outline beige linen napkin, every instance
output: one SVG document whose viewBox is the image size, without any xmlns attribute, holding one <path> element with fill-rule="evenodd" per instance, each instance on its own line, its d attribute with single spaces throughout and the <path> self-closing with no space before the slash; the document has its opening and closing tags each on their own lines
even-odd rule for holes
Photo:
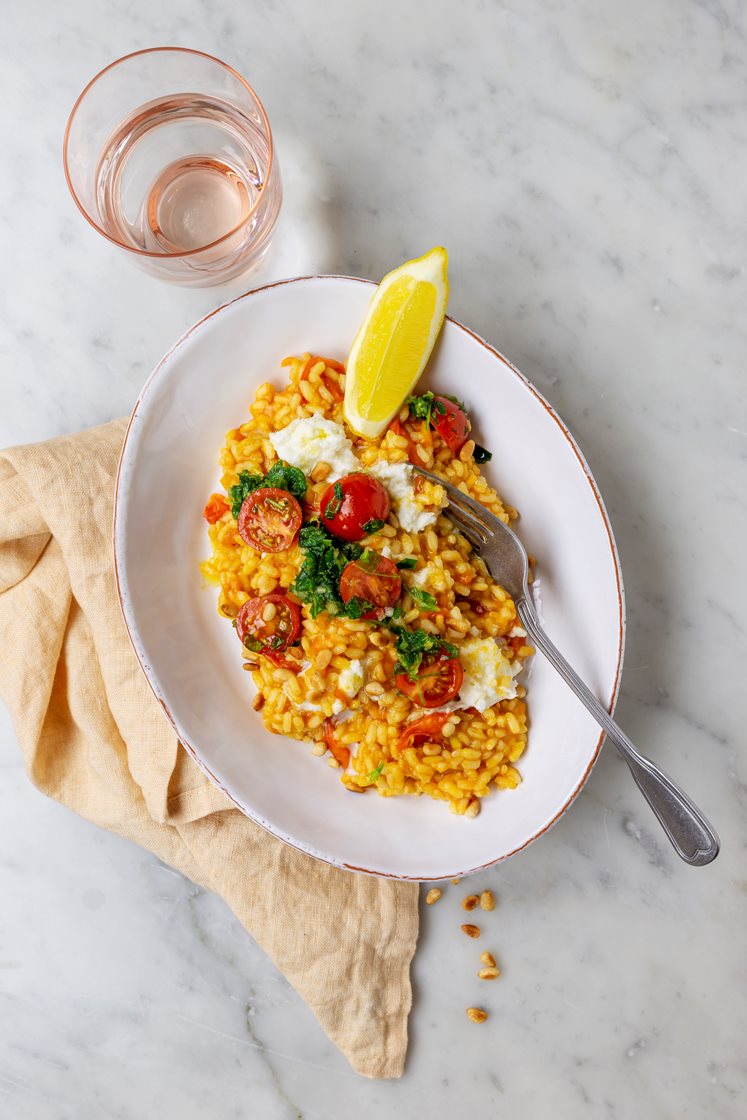
<svg viewBox="0 0 747 1120">
<path fill-rule="evenodd" d="M 411 996 L 409 969 L 418 933 L 417 886 L 337 871 L 283 844 L 242 815 L 192 762 L 165 721 L 134 656 L 120 612 L 113 571 L 111 534 L 115 472 L 126 423 L 120 420 L 82 433 L 0 453 L 0 689 L 12 716 L 30 778 L 39 789 L 95 823 L 134 840 L 202 886 L 219 893 L 312 1009 L 327 1034 L 359 1073 L 372 1077 L 399 1077 L 403 1070 Z"/>
</svg>

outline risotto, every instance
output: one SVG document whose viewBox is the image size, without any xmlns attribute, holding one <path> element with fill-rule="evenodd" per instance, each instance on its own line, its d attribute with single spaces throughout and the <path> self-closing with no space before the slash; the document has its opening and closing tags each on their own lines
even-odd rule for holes
<svg viewBox="0 0 747 1120">
<path fill-rule="evenodd" d="M 344 367 L 339 363 L 307 354 L 284 359 L 289 381 L 282 390 L 262 383 L 249 408 L 251 417 L 229 432 L 219 458 L 225 494 L 213 494 L 205 509 L 212 552 L 201 566 L 204 578 L 219 588 L 218 611 L 237 628 L 237 646 L 256 689 L 252 705 L 272 733 L 311 743 L 312 754 L 325 757 L 350 792 L 376 791 L 381 795 L 424 794 L 447 802 L 453 813 L 476 816 L 482 798 L 494 788 L 515 788 L 521 779 L 516 765 L 528 742 L 525 691 L 517 678 L 532 651 L 518 622 L 514 605 L 449 519 L 444 489 L 416 472 L 420 465 L 454 484 L 507 523 L 516 516 L 481 475 L 480 462 L 490 457 L 470 439 L 467 409 L 453 398 L 427 393 L 410 398 L 380 438 L 365 441 L 347 428 L 343 419 Z"/>
</svg>

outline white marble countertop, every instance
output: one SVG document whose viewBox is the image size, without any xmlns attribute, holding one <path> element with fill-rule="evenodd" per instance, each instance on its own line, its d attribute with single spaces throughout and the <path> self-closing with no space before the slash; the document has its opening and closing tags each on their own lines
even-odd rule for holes
<svg viewBox="0 0 747 1120">
<path fill-rule="evenodd" d="M 622 764 L 607 750 L 583 795 L 548 838 L 480 879 L 498 894 L 494 941 L 504 976 L 489 993 L 492 1018 L 483 1027 L 466 1021 L 463 1008 L 479 997 L 469 946 L 457 933 L 459 890 L 426 911 L 414 970 L 415 1005 L 407 1073 L 399 1083 L 372 1083 L 354 1076 L 310 1014 L 219 901 L 133 847 L 38 796 L 23 775 L 14 735 L 4 715 L 0 721 L 0 1113 L 15 1120 L 509 1116 L 595 1119 L 745 1116 L 745 177 L 747 176 L 746 58 L 744 0 L 629 0 L 628 3 L 140 0 L 12 5 L 4 9 L 1 250 L 6 280 L 0 309 L 0 446 L 45 438 L 124 414 L 159 356 L 193 320 L 254 281 L 183 292 L 141 275 L 84 224 L 68 196 L 59 157 L 66 114 L 79 89 L 103 64 L 132 49 L 166 43 L 195 46 L 225 58 L 251 79 L 275 123 L 287 200 L 276 245 L 256 281 L 311 270 L 379 277 L 394 264 L 439 242 L 450 247 L 453 312 L 510 356 L 556 406 L 573 429 L 607 499 L 622 557 L 629 611 L 628 650 L 618 718 L 636 741 L 695 794 L 722 835 L 723 851 L 715 866 L 693 871 L 676 862 Z"/>
</svg>

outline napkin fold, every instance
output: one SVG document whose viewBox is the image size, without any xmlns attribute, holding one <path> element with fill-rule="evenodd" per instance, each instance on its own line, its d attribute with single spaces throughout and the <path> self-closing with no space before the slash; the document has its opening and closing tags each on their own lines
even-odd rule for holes
<svg viewBox="0 0 747 1120">
<path fill-rule="evenodd" d="M 119 420 L 78 434 L 0 452 L 0 641 L 3 653 L 0 691 L 13 720 L 30 779 L 40 790 L 96 824 L 135 841 L 203 887 L 218 892 L 314 1012 L 324 1030 L 358 1073 L 375 1078 L 400 1077 L 404 1066 L 411 995 L 409 969 L 418 933 L 417 886 L 340 871 L 286 846 L 248 819 L 207 779 L 182 748 L 162 714 L 133 653 L 120 611 L 113 569 L 112 527 L 115 474 L 127 421 Z"/>
</svg>

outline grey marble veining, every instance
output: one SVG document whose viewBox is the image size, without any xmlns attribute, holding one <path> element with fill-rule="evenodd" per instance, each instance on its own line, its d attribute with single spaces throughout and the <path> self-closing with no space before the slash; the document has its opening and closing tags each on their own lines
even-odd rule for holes
<svg viewBox="0 0 747 1120">
<path fill-rule="evenodd" d="M 451 251 L 452 313 L 498 345 L 556 405 L 581 443 L 607 501 L 620 547 L 628 599 L 628 644 L 619 719 L 632 738 L 694 793 L 721 833 L 724 851 L 711 869 L 689 870 L 677 862 L 618 759 L 605 751 L 581 799 L 545 840 L 474 884 L 493 887 L 499 902 L 481 943 L 496 952 L 504 976 L 490 989 L 475 978 L 475 945 L 459 935 L 461 888 L 451 887 L 423 917 L 407 1073 L 398 1084 L 358 1079 L 223 905 L 137 849 L 84 823 L 29 788 L 6 716 L 0 725 L 0 1114 L 18 1120 L 140 1120 L 142 1116 L 312 1118 L 494 1115 L 624 1120 L 628 1117 L 735 1120 L 745 1114 L 745 970 L 747 759 L 745 739 L 747 396 L 745 392 L 745 226 L 747 30 L 743 0 L 500 3 L 291 1 L 73 2 L 4 8 L 0 244 L 6 280 L 0 310 L 0 445 L 41 439 L 125 414 L 155 360 L 193 320 L 250 284 L 288 274 L 329 271 L 379 277 L 398 261 L 441 242 Z M 275 128 L 287 196 L 273 252 L 254 279 L 207 291 L 181 291 L 144 277 L 85 225 L 67 194 L 60 162 L 61 135 L 73 98 L 100 66 L 131 49 L 166 43 L 199 47 L 233 63 L 258 88 Z M 483 1001 L 493 1014 L 483 1027 L 467 1022 L 464 1008 Z"/>
</svg>

